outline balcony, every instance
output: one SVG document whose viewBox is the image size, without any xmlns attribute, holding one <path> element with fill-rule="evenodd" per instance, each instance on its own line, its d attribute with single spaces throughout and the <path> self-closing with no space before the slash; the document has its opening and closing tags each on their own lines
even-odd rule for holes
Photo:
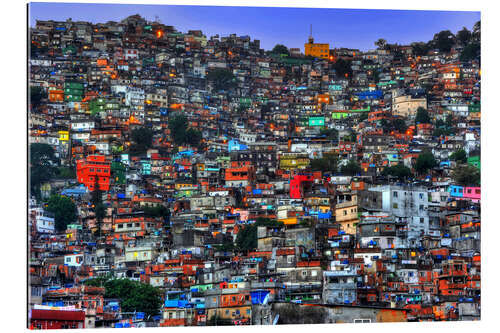
<svg viewBox="0 0 500 333">
<path fill-rule="evenodd" d="M 357 283 L 353 283 L 355 282 L 351 283 L 327 283 L 324 285 L 324 289 L 327 290 L 342 290 L 353 289 L 351 290 L 357 289 Z"/>
</svg>

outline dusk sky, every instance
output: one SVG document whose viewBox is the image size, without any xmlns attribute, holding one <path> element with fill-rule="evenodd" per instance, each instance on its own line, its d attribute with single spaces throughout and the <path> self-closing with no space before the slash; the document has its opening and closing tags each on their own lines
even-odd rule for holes
<svg viewBox="0 0 500 333">
<path fill-rule="evenodd" d="M 390 43 L 406 44 L 417 41 L 428 41 L 440 30 L 449 30 L 454 33 L 466 26 L 470 31 L 476 21 L 480 20 L 480 12 L 387 10 L 337 9 L 296 8 L 236 7 L 158 5 L 142 5 L 74 3 L 30 3 L 30 25 L 34 26 L 37 19 L 63 21 L 70 17 L 74 21 L 87 21 L 95 23 L 104 23 L 108 21 L 119 21 L 133 14 L 138 14 L 152 22 L 157 14 L 161 23 L 174 26 L 178 31 L 201 30 L 208 37 L 218 34 L 224 36 L 234 33 L 240 36 L 246 35 L 261 41 L 261 47 L 267 50 L 280 43 L 289 47 L 297 47 L 303 51 L 303 46 L 309 35 L 310 24 L 313 24 L 313 36 L 318 43 L 330 43 L 330 48 L 340 47 L 355 48 L 363 50 L 374 49 L 374 42 L 379 38 L 384 38 Z"/>
</svg>

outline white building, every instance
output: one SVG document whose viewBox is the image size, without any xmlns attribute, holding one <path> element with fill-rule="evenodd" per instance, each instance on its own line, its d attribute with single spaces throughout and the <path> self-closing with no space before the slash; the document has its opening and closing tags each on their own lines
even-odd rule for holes
<svg viewBox="0 0 500 333">
<path fill-rule="evenodd" d="M 55 222 L 54 215 L 51 213 L 44 210 L 43 208 L 39 207 L 34 207 L 36 208 L 31 208 L 31 212 L 34 217 L 35 217 L 36 229 L 38 233 L 49 233 L 53 234 L 55 231 Z"/>
</svg>

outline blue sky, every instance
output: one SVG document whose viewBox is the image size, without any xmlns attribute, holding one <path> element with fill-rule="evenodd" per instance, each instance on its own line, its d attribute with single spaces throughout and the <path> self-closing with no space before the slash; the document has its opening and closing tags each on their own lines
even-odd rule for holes
<svg viewBox="0 0 500 333">
<path fill-rule="evenodd" d="M 261 48 L 270 49 L 278 43 L 284 44 L 288 47 L 298 47 L 302 49 L 309 35 L 310 24 L 313 24 L 313 35 L 316 42 L 329 43 L 331 48 L 338 47 L 356 48 L 366 50 L 375 48 L 374 43 L 378 38 L 384 38 L 390 43 L 406 44 L 416 41 L 429 41 L 437 31 L 450 30 L 454 33 L 466 26 L 470 31 L 474 23 L 480 20 L 480 12 L 451 11 L 335 9 L 302 8 L 243 7 L 192 6 L 162 5 L 96 4 L 88 3 L 30 3 L 30 25 L 34 25 L 37 19 L 46 20 L 64 20 L 68 19 L 95 22 L 119 21 L 133 14 L 139 14 L 148 20 L 154 20 L 156 14 L 163 24 L 172 25 L 178 30 L 183 31 L 201 29 L 207 37 L 217 34 L 224 36 L 233 33 L 240 35 L 248 35 L 253 39 L 261 39 Z"/>
</svg>

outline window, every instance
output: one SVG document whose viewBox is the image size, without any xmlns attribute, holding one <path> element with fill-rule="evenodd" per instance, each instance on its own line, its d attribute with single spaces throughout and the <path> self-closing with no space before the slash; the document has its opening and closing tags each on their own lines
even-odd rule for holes
<svg viewBox="0 0 500 333">
<path fill-rule="evenodd" d="M 398 196 L 398 194 L 395 190 L 393 193 L 393 197 L 397 198 Z"/>
<path fill-rule="evenodd" d="M 354 323 L 371 323 L 371 319 L 354 319 Z"/>
<path fill-rule="evenodd" d="M 393 208 L 396 209 L 398 208 L 398 203 L 393 203 Z"/>
</svg>

